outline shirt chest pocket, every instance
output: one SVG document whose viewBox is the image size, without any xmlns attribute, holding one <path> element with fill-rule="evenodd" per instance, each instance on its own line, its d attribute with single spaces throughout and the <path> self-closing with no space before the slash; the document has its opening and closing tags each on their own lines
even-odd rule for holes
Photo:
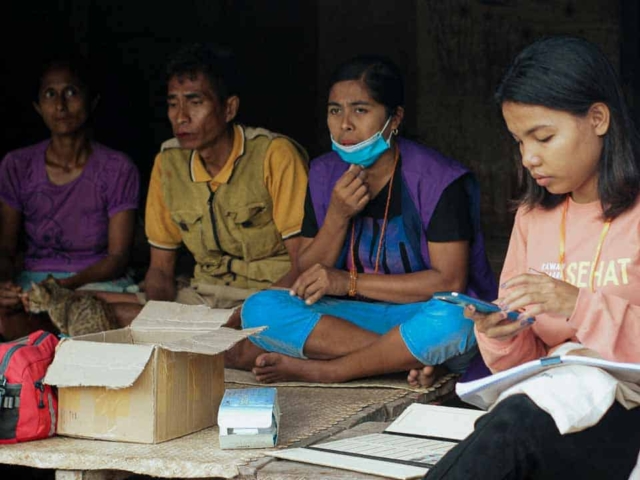
<svg viewBox="0 0 640 480">
<path fill-rule="evenodd" d="M 270 223 L 272 220 L 270 212 L 264 202 L 256 203 L 230 208 L 226 215 L 237 228 L 245 229 L 258 228 Z"/>
<path fill-rule="evenodd" d="M 236 248 L 240 247 L 243 251 L 238 253 L 247 261 L 259 259 L 271 256 L 280 250 L 282 240 L 273 220 L 271 210 L 265 202 L 257 202 L 232 208 L 225 212 L 229 234 L 236 242 Z"/>
<path fill-rule="evenodd" d="M 177 225 L 180 230 L 183 242 L 188 249 L 195 255 L 205 249 L 203 217 L 202 213 L 190 211 L 174 211 L 171 216 L 173 222 Z"/>
</svg>

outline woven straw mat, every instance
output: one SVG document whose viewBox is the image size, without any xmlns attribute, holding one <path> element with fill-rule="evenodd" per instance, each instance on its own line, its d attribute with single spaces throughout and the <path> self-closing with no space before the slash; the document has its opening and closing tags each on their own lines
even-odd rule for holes
<svg viewBox="0 0 640 480">
<path fill-rule="evenodd" d="M 185 437 L 154 445 L 149 445 L 55 437 L 51 439 L 12 445 L 3 445 L 0 449 L 0 463 L 64 470 L 119 470 L 165 478 L 191 478 L 214 477 L 231 478 L 239 474 L 239 467 L 262 456 L 270 449 L 252 450 L 220 450 L 218 440 L 218 427 L 213 427 Z M 282 448 L 297 442 L 304 446 L 304 440 L 356 414 L 368 406 L 388 403 L 407 395 L 406 391 L 395 389 L 337 389 L 315 388 L 278 388 L 279 406 L 282 412 L 278 448 Z"/>
<path fill-rule="evenodd" d="M 459 375 L 455 374 L 447 374 L 436 381 L 432 386 L 427 388 L 410 386 L 407 382 L 407 373 L 399 373 L 356 380 L 340 383 L 330 383 L 282 382 L 269 384 L 268 386 L 286 386 L 309 387 L 336 388 L 387 388 L 402 389 L 420 393 L 427 393 L 434 392 L 440 396 L 453 390 Z M 225 371 L 225 382 L 250 385 L 266 386 L 256 381 L 254 376 L 251 372 L 227 368 Z"/>
</svg>

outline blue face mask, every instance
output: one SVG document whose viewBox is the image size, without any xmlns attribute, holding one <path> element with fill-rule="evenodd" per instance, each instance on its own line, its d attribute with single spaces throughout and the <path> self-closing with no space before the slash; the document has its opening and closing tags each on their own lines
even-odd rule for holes
<svg viewBox="0 0 640 480">
<path fill-rule="evenodd" d="M 350 164 L 358 165 L 364 168 L 367 168 L 374 164 L 379 157 L 390 148 L 391 133 L 386 141 L 381 134 L 386 128 L 392 118 L 390 116 L 382 129 L 369 138 L 355 145 L 348 146 L 344 146 L 338 143 L 331 136 L 332 146 L 332 150 L 337 152 L 342 160 Z"/>
</svg>

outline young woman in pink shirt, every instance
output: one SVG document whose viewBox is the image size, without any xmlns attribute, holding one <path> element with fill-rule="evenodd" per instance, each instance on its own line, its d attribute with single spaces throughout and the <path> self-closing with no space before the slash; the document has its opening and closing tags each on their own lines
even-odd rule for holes
<svg viewBox="0 0 640 480">
<path fill-rule="evenodd" d="M 539 40 L 518 54 L 495 94 L 508 129 L 519 148 L 520 174 L 523 188 L 501 280 L 498 303 L 503 311 L 485 316 L 468 307 L 464 314 L 473 320 L 482 356 L 494 373 L 548 355 L 566 342 L 577 342 L 591 355 L 622 362 L 640 362 L 640 187 L 640 145 L 613 68 L 598 48 L 578 38 L 558 37 Z M 562 436 L 552 418 L 525 395 L 514 395 L 503 400 L 477 422 L 475 432 L 445 456 L 425 478 L 431 479 L 567 479 L 627 479 L 636 462 L 640 445 L 640 408 L 627 410 L 616 401 L 595 426 Z M 506 320 L 508 311 L 521 311 L 516 322 Z"/>
</svg>

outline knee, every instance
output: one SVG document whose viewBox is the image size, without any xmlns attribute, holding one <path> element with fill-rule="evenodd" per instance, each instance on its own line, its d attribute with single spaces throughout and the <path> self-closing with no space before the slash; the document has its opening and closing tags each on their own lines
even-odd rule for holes
<svg viewBox="0 0 640 480">
<path fill-rule="evenodd" d="M 462 309 L 454 305 L 437 300 L 432 300 L 422 303 L 420 311 L 416 314 L 415 319 L 422 327 L 426 324 L 434 337 L 447 341 L 454 341 L 460 339 L 475 341 L 474 332 L 474 322 L 468 318 L 464 317 Z"/>
<path fill-rule="evenodd" d="M 519 419 L 525 419 L 530 418 L 534 411 L 539 410 L 539 408 L 527 395 L 521 394 L 508 397 L 498 404 L 494 409 L 495 412 L 506 419 L 513 422 Z"/>
<path fill-rule="evenodd" d="M 242 306 L 241 319 L 243 328 L 250 328 L 262 326 L 269 326 L 278 315 L 279 306 L 290 297 L 288 292 L 276 290 L 266 290 L 254 294 L 246 299 Z"/>
<path fill-rule="evenodd" d="M 19 310 L 3 309 L 0 315 L 0 337 L 2 337 L 2 341 L 10 341 L 18 339 L 38 330 L 44 330 L 54 332 L 58 331 L 51 323 L 46 313 L 38 314 L 30 314 L 21 309 Z"/>
<path fill-rule="evenodd" d="M 530 438 L 533 432 L 541 428 L 545 421 L 550 418 L 547 413 L 541 409 L 527 396 L 523 394 L 518 394 L 505 399 L 495 406 L 493 410 L 478 421 L 478 426 L 484 424 L 483 427 L 493 431 L 495 435 L 504 436 L 509 436 L 512 440 L 521 437 Z"/>
<path fill-rule="evenodd" d="M 134 319 L 135 319 L 142 309 L 142 305 L 135 304 L 131 303 L 111 303 L 107 305 L 112 309 L 113 312 L 119 327 L 126 327 L 130 325 Z"/>
</svg>

